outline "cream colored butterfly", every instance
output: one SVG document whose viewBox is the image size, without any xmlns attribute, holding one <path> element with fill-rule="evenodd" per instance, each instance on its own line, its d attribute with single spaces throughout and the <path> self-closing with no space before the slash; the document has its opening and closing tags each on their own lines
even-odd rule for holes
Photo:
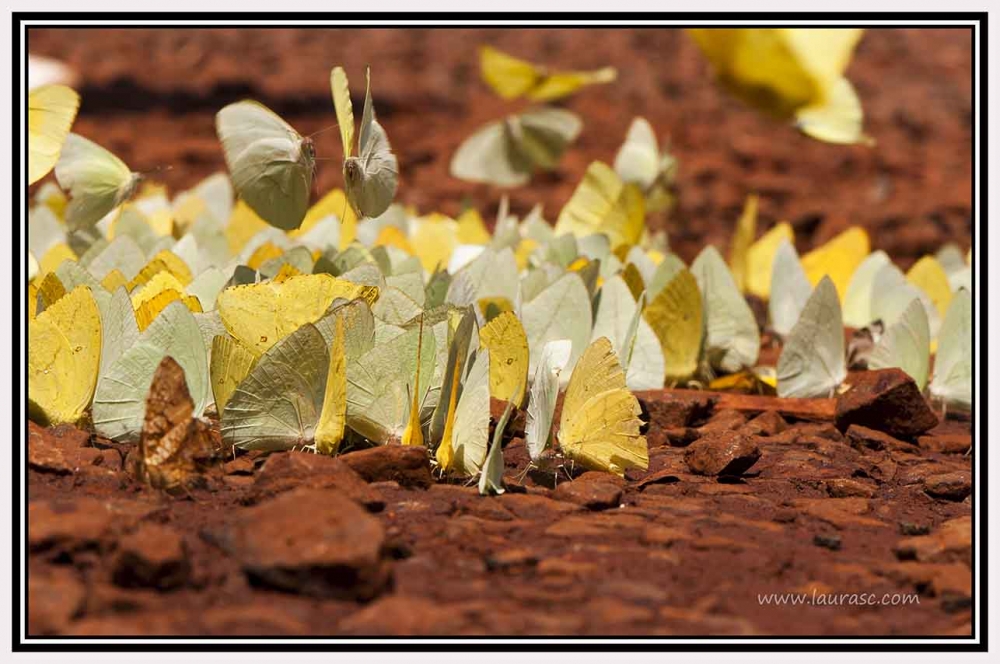
<svg viewBox="0 0 1000 664">
<path fill-rule="evenodd" d="M 55 166 L 55 175 L 60 187 L 70 194 L 71 199 L 66 209 L 65 219 L 71 230 L 90 228 L 110 212 L 133 196 L 142 180 L 142 174 L 132 172 L 124 162 L 110 152 L 93 142 L 76 134 L 70 133 L 66 138 L 58 161 Z"/>
<path fill-rule="evenodd" d="M 346 73 L 341 67 L 335 67 L 331 72 L 331 88 L 344 151 L 343 169 L 346 193 L 352 208 L 359 217 L 375 218 L 387 210 L 395 195 L 398 181 L 398 162 L 392 151 L 385 131 L 375 118 L 370 91 L 370 69 L 366 67 L 366 92 L 358 142 L 358 155 L 353 157 L 354 129 L 354 117 Z"/>
<path fill-rule="evenodd" d="M 830 278 L 825 276 L 814 290 L 786 341 L 777 365 L 777 392 L 780 397 L 830 397 L 847 375 L 844 348 L 843 324 L 839 300 L 836 289 Z"/>
<path fill-rule="evenodd" d="M 291 230 L 299 227 L 308 208 L 315 162 L 314 146 L 310 138 L 301 136 L 292 127 L 264 105 L 250 100 L 246 100 L 225 106 L 216 116 L 216 129 L 223 146 L 226 161 L 235 187 L 239 195 L 263 220 L 280 229 Z"/>
</svg>

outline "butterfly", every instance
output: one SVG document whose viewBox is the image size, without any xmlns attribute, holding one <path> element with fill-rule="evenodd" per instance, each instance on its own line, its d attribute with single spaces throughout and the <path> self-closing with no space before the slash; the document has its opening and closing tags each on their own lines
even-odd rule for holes
<svg viewBox="0 0 1000 664">
<path fill-rule="evenodd" d="M 659 291 L 646 308 L 644 315 L 660 344 L 665 364 L 664 368 L 665 380 L 670 383 L 684 382 L 693 376 L 698 369 L 702 346 L 704 312 L 702 297 L 695 277 L 682 265 L 680 270 L 663 289 Z"/>
<path fill-rule="evenodd" d="M 911 376 L 921 391 L 926 387 L 929 373 L 930 351 L 930 331 L 928 319 L 923 304 L 917 299 L 913 299 L 896 322 L 883 332 L 867 359 L 868 369 L 878 369 L 892 367 L 898 367 Z"/>
<path fill-rule="evenodd" d="M 492 398 L 511 402 L 516 406 L 523 403 L 529 366 L 529 346 L 524 327 L 512 311 L 505 311 L 492 319 L 479 331 L 480 344 L 488 349 L 491 363 L 490 372 L 490 390 Z"/>
<path fill-rule="evenodd" d="M 347 197 L 355 213 L 360 217 L 372 218 L 380 216 L 389 206 L 396 193 L 398 176 L 398 162 L 392 151 L 385 131 L 375 118 L 370 91 L 370 68 L 366 68 L 366 92 L 358 142 L 358 155 L 353 157 L 354 129 L 354 120 L 347 76 L 342 67 L 335 67 L 331 72 L 331 87 L 344 153 L 343 172 Z"/>
<path fill-rule="evenodd" d="M 691 272 L 695 277 L 702 295 L 705 326 L 704 350 L 711 367 L 723 373 L 733 373 L 755 366 L 760 347 L 759 332 L 754 314 L 736 285 L 731 273 L 717 250 L 709 244 L 696 258 L 691 267 Z"/>
<path fill-rule="evenodd" d="M 678 167 L 678 160 L 668 153 L 660 151 L 656 136 L 650 124 L 645 118 L 636 117 L 628 129 L 625 140 L 616 155 L 613 167 L 615 171 L 624 182 L 639 185 L 645 197 L 647 211 L 654 212 L 669 208 L 674 200 L 671 192 Z"/>
<path fill-rule="evenodd" d="M 60 187 L 71 195 L 65 213 L 66 224 L 73 230 L 91 227 L 113 210 L 129 200 L 136 192 L 143 179 L 141 174 L 132 172 L 124 162 L 107 150 L 82 136 L 70 133 L 66 138 L 55 166 L 55 175 Z"/>
<path fill-rule="evenodd" d="M 649 460 L 646 438 L 640 434 L 641 421 L 639 417 L 641 410 L 638 400 L 626 386 L 625 375 L 610 341 L 605 337 L 601 337 L 587 347 L 572 373 L 563 403 L 558 438 L 560 449 L 567 458 L 593 470 L 601 470 L 623 476 L 628 468 L 647 469 Z"/>
<path fill-rule="evenodd" d="M 547 68 L 516 58 L 489 46 L 481 46 L 480 51 L 480 66 L 483 79 L 495 93 L 504 99 L 512 99 L 523 97 L 536 101 L 550 101 L 567 96 L 588 85 L 613 82 L 617 76 L 617 72 L 612 66 L 593 71 L 551 71 Z"/>
<path fill-rule="evenodd" d="M 44 85 L 30 90 L 28 105 L 28 145 L 29 149 L 28 184 L 33 184 L 50 172 L 57 162 L 78 110 L 80 103 L 79 95 L 71 88 L 61 85 Z"/>
<path fill-rule="evenodd" d="M 556 235 L 571 233 L 579 238 L 597 233 L 604 233 L 610 240 L 612 249 L 625 245 L 631 246 L 638 243 L 645 227 L 645 203 L 641 192 L 636 185 L 623 182 L 612 169 L 600 161 L 592 162 L 573 194 L 560 213 L 555 226 Z"/>
<path fill-rule="evenodd" d="M 768 310 L 771 327 L 778 335 L 785 337 L 791 332 L 812 292 L 812 287 L 800 263 L 797 252 L 791 244 L 783 240 L 779 245 L 775 253 L 772 270 L 770 297 L 768 303 Z"/>
<path fill-rule="evenodd" d="M 971 408 L 972 400 L 972 305 L 971 292 L 961 288 L 953 297 L 939 332 L 939 342 L 935 358 L 933 376 L 928 390 L 932 396 L 943 401 L 945 405 L 967 410 Z"/>
<path fill-rule="evenodd" d="M 777 391 L 779 397 L 830 397 L 847 376 L 845 359 L 843 325 L 839 299 L 834 285 L 830 277 L 824 277 L 813 291 L 796 323 L 785 341 L 777 366 Z"/>
<path fill-rule="evenodd" d="M 510 115 L 501 120 L 486 124 L 461 143 L 449 164 L 452 177 L 469 182 L 486 183 L 501 187 L 516 187 L 526 184 L 536 171 L 555 171 L 565 151 L 576 139 L 582 129 L 582 122 L 578 116 L 564 109 L 540 108 Z"/>
<path fill-rule="evenodd" d="M 537 465 L 541 462 L 543 453 L 550 447 L 552 436 L 552 426 L 559 389 L 560 375 L 569 360 L 573 342 L 565 339 L 548 341 L 542 349 L 540 360 L 533 377 L 528 403 L 525 428 L 525 442 L 532 463 Z"/>
<path fill-rule="evenodd" d="M 271 225 L 284 230 L 297 229 L 302 222 L 308 208 L 315 165 L 315 149 L 311 138 L 302 136 L 279 116 L 262 104 L 248 99 L 228 105 L 216 114 L 216 130 L 223 147 L 226 162 L 237 194 L 259 217 Z"/>
</svg>

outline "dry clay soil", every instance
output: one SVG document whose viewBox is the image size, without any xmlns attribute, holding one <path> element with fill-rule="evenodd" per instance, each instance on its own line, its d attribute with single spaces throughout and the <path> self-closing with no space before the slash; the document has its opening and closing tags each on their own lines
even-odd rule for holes
<svg viewBox="0 0 1000 664">
<path fill-rule="evenodd" d="M 484 499 L 473 487 L 433 478 L 423 452 L 394 447 L 350 451 L 337 460 L 304 453 L 220 455 L 190 489 L 175 497 L 138 484 L 126 469 L 131 451 L 72 428 L 28 430 L 29 633 L 57 635 L 183 634 L 188 635 L 640 635 L 969 635 L 972 618 L 971 426 L 967 419 L 948 419 L 924 435 L 896 438 L 868 429 L 837 429 L 827 405 L 777 413 L 761 401 L 684 392 L 642 395 L 651 458 L 649 471 L 630 471 L 624 479 L 572 469 L 528 473 L 519 415 L 505 439 L 507 494 Z M 967 249 L 971 238 L 971 42 L 968 31 L 869 31 L 849 71 L 865 106 L 876 149 L 819 145 L 750 112 L 717 92 L 687 37 L 675 31 L 330 31 L 326 30 L 30 31 L 31 51 L 57 57 L 78 68 L 84 103 L 75 130 L 99 140 L 140 170 L 172 165 L 160 176 L 175 190 L 224 167 L 211 120 L 221 105 L 250 95 L 270 105 L 306 134 L 333 124 L 326 72 L 342 63 L 358 84 L 365 62 L 373 65 L 375 105 L 400 158 L 402 202 L 455 215 L 468 202 L 491 214 L 502 192 L 450 179 L 447 162 L 464 135 L 516 105 L 499 104 L 478 80 L 474 48 L 484 41 L 549 64 L 585 68 L 613 63 L 621 70 L 618 84 L 589 90 L 566 103 L 586 120 L 583 134 L 558 170 L 510 193 L 515 213 L 541 201 L 552 220 L 591 159 L 610 161 L 633 115 L 644 114 L 670 142 L 681 163 L 679 207 L 672 217 L 649 220 L 669 230 L 673 248 L 689 261 L 706 241 L 725 247 L 745 194 L 760 193 L 763 227 L 785 218 L 796 228 L 800 252 L 857 222 L 902 266 L 949 240 Z M 318 136 L 323 163 L 317 190 L 340 185 L 336 131 Z M 820 599 L 847 594 L 843 606 L 761 605 L 760 595 L 791 592 Z M 878 599 L 913 595 L 906 605 L 857 605 L 868 594 Z M 737 462 L 712 475 L 715 452 Z"/>
</svg>

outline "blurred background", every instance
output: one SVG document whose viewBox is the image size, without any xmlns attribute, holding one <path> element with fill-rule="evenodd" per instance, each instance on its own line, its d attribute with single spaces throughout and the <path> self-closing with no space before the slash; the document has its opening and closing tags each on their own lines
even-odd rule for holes
<svg viewBox="0 0 1000 664">
<path fill-rule="evenodd" d="M 513 213 L 522 214 L 541 201 L 546 219 L 554 221 L 592 159 L 611 163 L 634 116 L 643 115 L 679 160 L 678 207 L 668 216 L 650 217 L 649 226 L 668 229 L 672 249 L 689 262 L 707 241 L 725 249 L 747 193 L 760 194 L 760 231 L 783 219 L 794 226 L 800 253 L 856 223 L 868 228 L 874 248 L 886 250 L 902 267 L 951 240 L 967 250 L 972 234 L 972 37 L 969 29 L 869 29 L 847 73 L 864 104 L 866 132 L 877 141 L 876 147 L 828 145 L 811 140 L 789 126 L 760 116 L 716 87 L 708 65 L 689 36 L 679 29 L 193 29 L 33 29 L 28 30 L 29 52 L 62 60 L 75 71 L 82 104 L 74 131 L 103 144 L 140 172 L 171 166 L 155 176 L 175 192 L 226 166 L 214 129 L 214 114 L 224 105 L 250 96 L 273 109 L 304 135 L 332 127 L 336 123 L 329 85 L 330 68 L 342 64 L 352 79 L 355 109 L 361 113 L 364 65 L 371 64 L 374 107 L 400 161 L 399 200 L 423 213 L 439 211 L 453 216 L 472 204 L 490 221 L 504 190 L 462 182 L 448 175 L 449 160 L 460 143 L 478 127 L 526 104 L 501 102 L 479 78 L 477 47 L 486 43 L 531 62 L 569 69 L 619 68 L 616 83 L 588 88 L 562 103 L 583 117 L 584 130 L 555 173 L 538 174 L 527 187 L 508 190 Z M 339 132 L 327 131 L 316 138 L 319 167 L 314 197 L 342 184 Z"/>
</svg>

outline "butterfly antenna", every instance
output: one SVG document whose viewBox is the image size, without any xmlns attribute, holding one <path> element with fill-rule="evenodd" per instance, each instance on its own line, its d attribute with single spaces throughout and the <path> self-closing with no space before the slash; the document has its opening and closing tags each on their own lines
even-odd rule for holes
<svg viewBox="0 0 1000 664">
<path fill-rule="evenodd" d="M 308 135 L 307 138 L 312 138 L 318 135 L 326 132 L 333 129 L 337 128 L 339 126 L 339 122 L 332 125 L 327 127 L 326 127 Z"/>
</svg>

